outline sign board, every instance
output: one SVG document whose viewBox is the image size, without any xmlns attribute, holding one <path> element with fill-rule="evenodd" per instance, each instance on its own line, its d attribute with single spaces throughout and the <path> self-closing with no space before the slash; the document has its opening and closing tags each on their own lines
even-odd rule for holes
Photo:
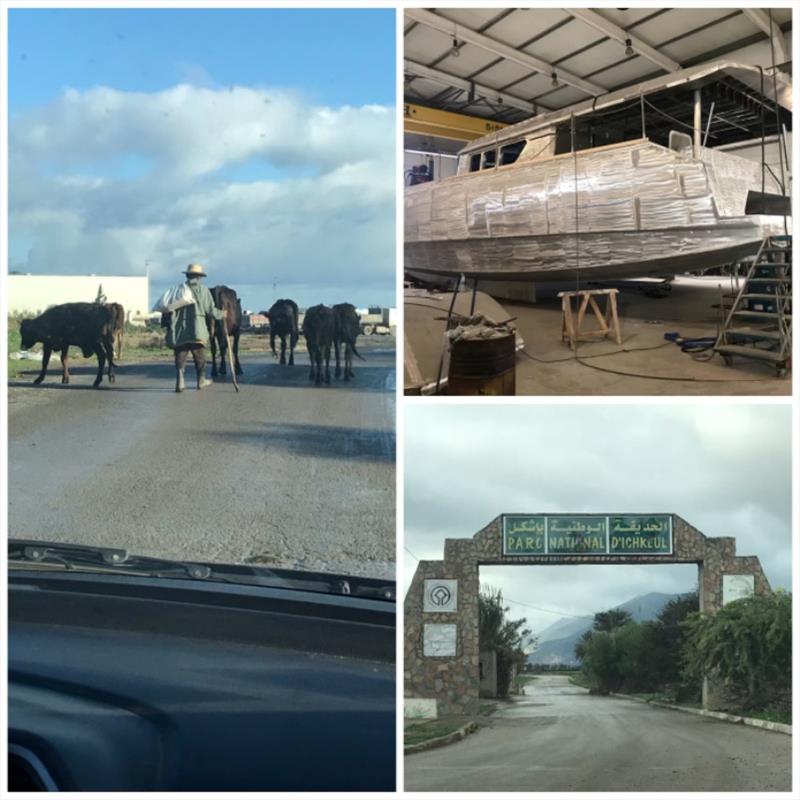
<svg viewBox="0 0 800 800">
<path fill-rule="evenodd" d="M 450 657 L 456 655 L 457 635 L 457 626 L 454 624 L 435 624 L 429 623 L 424 625 L 423 640 L 423 655 L 429 657 Z"/>
<path fill-rule="evenodd" d="M 425 579 L 424 584 L 424 590 L 423 611 L 427 613 L 455 613 L 457 609 L 457 587 L 458 581 L 453 579 Z"/>
<path fill-rule="evenodd" d="M 722 601 L 723 606 L 736 600 L 749 597 L 754 595 L 754 575 L 750 574 L 728 575 L 722 575 L 722 592 L 723 596 Z"/>
<path fill-rule="evenodd" d="M 571 556 L 594 555 L 660 555 L 672 553 L 672 515 L 602 515 L 580 514 L 576 515 L 503 515 L 503 556 Z"/>
</svg>

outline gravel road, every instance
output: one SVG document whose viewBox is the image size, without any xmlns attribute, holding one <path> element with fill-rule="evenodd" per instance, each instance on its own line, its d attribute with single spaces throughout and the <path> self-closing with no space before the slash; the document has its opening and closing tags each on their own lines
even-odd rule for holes
<svg viewBox="0 0 800 800">
<path fill-rule="evenodd" d="M 456 744 L 405 757 L 405 789 L 412 791 L 572 791 L 640 792 L 721 791 L 791 791 L 791 736 L 646 705 L 622 698 L 590 696 L 586 690 L 569 684 L 567 676 L 541 676 L 526 688 L 526 696 L 492 715 L 490 726 Z"/>
<path fill-rule="evenodd" d="M 230 382 L 174 393 L 174 369 L 169 362 L 122 364 L 115 385 L 92 390 L 93 367 L 75 367 L 71 385 L 62 388 L 58 360 L 41 387 L 30 387 L 31 374 L 9 387 L 9 527 L 11 536 L 127 548 L 131 553 L 181 559 L 264 564 L 394 578 L 395 542 L 395 352 L 392 346 L 364 344 L 354 381 L 319 388 L 309 384 L 307 355 L 297 353 L 295 367 L 282 367 L 264 355 L 244 357 L 240 393 L 236 395 Z M 193 388 L 194 368 L 188 366 L 186 383 Z"/>
</svg>

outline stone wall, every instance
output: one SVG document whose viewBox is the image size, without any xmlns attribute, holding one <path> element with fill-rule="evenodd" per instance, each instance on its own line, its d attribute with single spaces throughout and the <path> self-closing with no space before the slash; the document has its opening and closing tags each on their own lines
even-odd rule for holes
<svg viewBox="0 0 800 800">
<path fill-rule="evenodd" d="M 480 661 L 478 628 L 479 565 L 567 564 L 613 563 L 618 564 L 695 563 L 699 566 L 700 609 L 713 614 L 722 606 L 722 575 L 750 574 L 754 576 L 754 590 L 758 595 L 771 592 L 757 556 L 736 556 L 733 537 L 707 537 L 676 514 L 672 515 L 673 553 L 668 555 L 509 556 L 502 555 L 502 517 L 498 516 L 471 538 L 445 540 L 443 561 L 420 561 L 405 600 L 405 630 L 404 689 L 406 698 L 436 698 L 438 716 L 477 714 L 479 709 Z M 425 580 L 448 579 L 457 581 L 457 598 L 454 611 L 423 611 Z M 425 655 L 425 629 L 426 625 L 456 625 L 455 645 L 451 655 Z M 723 701 L 712 680 L 704 689 L 704 704 L 711 708 Z"/>
</svg>

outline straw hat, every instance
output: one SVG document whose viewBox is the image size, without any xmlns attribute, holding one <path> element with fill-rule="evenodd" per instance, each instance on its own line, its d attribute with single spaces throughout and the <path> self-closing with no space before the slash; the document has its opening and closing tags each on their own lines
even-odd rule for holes
<svg viewBox="0 0 800 800">
<path fill-rule="evenodd" d="M 204 268 L 198 264 L 189 264 L 184 274 L 190 277 L 206 277 L 206 273 L 204 272 Z"/>
</svg>

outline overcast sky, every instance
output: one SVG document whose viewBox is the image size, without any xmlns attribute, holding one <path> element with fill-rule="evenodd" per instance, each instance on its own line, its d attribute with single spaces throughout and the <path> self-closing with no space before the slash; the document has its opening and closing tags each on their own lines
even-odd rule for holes
<svg viewBox="0 0 800 800">
<path fill-rule="evenodd" d="M 441 559 L 445 538 L 470 537 L 502 512 L 675 512 L 708 536 L 735 536 L 738 555 L 757 555 L 772 587 L 791 589 L 791 418 L 789 405 L 464 405 L 440 407 L 406 404 L 405 415 L 405 545 L 418 559 Z M 505 598 L 556 612 L 551 614 L 510 602 L 513 617 L 526 617 L 536 633 L 567 614 L 590 615 L 649 592 L 678 593 L 693 590 L 698 579 L 695 565 L 585 566 L 518 566 L 481 568 L 481 582 L 503 589 Z M 405 587 L 407 591 L 417 561 L 406 552 Z"/>
<path fill-rule="evenodd" d="M 152 301 L 193 260 L 207 267 L 210 285 L 224 283 L 238 289 L 246 309 L 267 309 L 277 297 L 292 297 L 302 306 L 349 301 L 357 305 L 394 305 L 395 135 L 395 27 L 393 10 L 287 9 L 230 10 L 10 10 L 9 15 L 9 83 L 10 269 L 38 274 L 142 274 L 149 262 Z"/>
</svg>

